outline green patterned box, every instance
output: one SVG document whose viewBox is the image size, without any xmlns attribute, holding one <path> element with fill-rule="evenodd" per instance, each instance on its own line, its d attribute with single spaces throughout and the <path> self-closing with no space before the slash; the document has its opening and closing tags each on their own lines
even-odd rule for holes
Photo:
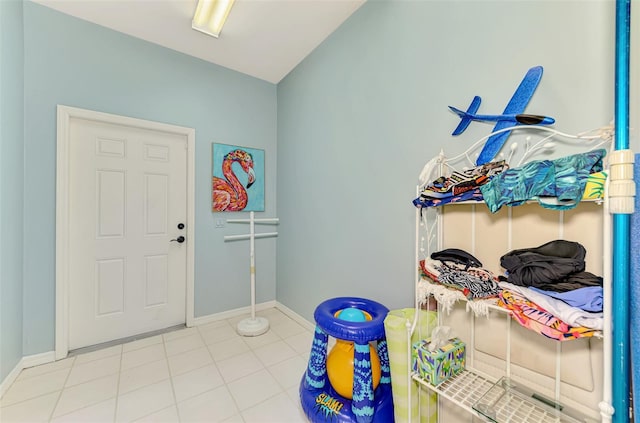
<svg viewBox="0 0 640 423">
<path fill-rule="evenodd" d="M 420 375 L 427 382 L 435 386 L 464 370 L 465 366 L 465 344 L 459 338 L 452 338 L 450 343 L 432 352 L 428 348 L 431 339 L 421 340 L 413 345 L 413 363 L 412 370 Z"/>
</svg>

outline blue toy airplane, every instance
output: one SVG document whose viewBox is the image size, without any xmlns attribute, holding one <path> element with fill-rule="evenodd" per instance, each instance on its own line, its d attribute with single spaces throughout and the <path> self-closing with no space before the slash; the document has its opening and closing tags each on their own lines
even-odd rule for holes
<svg viewBox="0 0 640 423">
<path fill-rule="evenodd" d="M 459 135 L 467 128 L 471 121 L 486 121 L 497 122 L 492 132 L 516 125 L 549 125 L 555 122 L 554 118 L 543 116 L 526 114 L 522 113 L 530 100 L 542 77 L 543 70 L 542 66 L 535 66 L 528 71 L 501 115 L 482 115 L 476 114 L 482 100 L 479 96 L 475 96 L 466 112 L 450 106 L 451 110 L 460 116 L 461 121 L 452 134 Z M 511 131 L 506 131 L 490 137 L 486 142 L 475 164 L 481 165 L 491 161 L 503 146 Z"/>
</svg>

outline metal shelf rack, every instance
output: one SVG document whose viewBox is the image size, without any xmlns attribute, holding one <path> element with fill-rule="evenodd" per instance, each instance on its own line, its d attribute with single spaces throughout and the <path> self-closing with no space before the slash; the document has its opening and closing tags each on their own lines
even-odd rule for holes
<svg viewBox="0 0 640 423">
<path fill-rule="evenodd" d="M 512 342 L 520 338 L 512 338 L 512 325 L 518 327 L 509 316 L 510 312 L 489 300 L 481 300 L 492 317 L 486 316 L 489 320 L 504 319 L 500 326 L 505 328 L 505 349 L 502 353 L 504 368 L 488 364 L 484 355 L 478 356 L 473 347 L 468 350 L 466 370 L 434 387 L 415 373 L 408 374 L 409 388 L 417 386 L 423 390 L 436 393 L 441 401 L 449 402 L 468 413 L 470 422 L 472 417 L 490 422 L 503 423 L 576 423 L 611 422 L 612 411 L 610 403 L 610 376 L 607 355 L 607 344 L 610 340 L 610 333 L 606 330 L 595 335 L 603 345 L 603 397 L 596 397 L 597 405 L 592 402 L 595 398 L 589 398 L 589 403 L 584 403 L 574 392 L 565 397 L 565 389 L 570 392 L 572 387 L 562 380 L 562 342 L 557 342 L 548 360 L 555 364 L 543 375 L 537 372 L 530 384 L 519 363 L 512 372 Z M 435 248 L 442 248 L 444 238 L 442 212 L 437 210 L 430 227 L 420 213 L 416 212 L 416 262 L 429 254 L 429 242 L 434 241 Z M 431 282 L 422 277 L 416 265 L 416 309 L 426 305 L 428 297 L 438 299 L 438 292 L 425 286 Z M 476 346 L 476 325 L 486 329 L 485 316 L 476 313 L 465 306 L 469 321 L 469 332 L 462 338 L 468 346 Z M 571 217 L 560 214 L 557 218 L 547 219 L 550 225 L 558 225 L 558 237 L 575 236 L 576 230 L 568 223 Z M 539 391 L 528 395 L 513 389 L 506 389 L 503 378 L 516 384 L 523 383 Z M 483 225 L 477 216 L 478 210 L 475 205 L 463 205 L 464 215 L 471 214 L 473 231 Z M 597 202 L 586 207 L 587 214 L 602 214 L 603 226 L 607 226 L 607 209 Z M 507 233 L 509 238 L 519 230 L 512 227 L 513 214 L 509 210 L 507 216 Z M 438 306 L 438 324 L 443 325 L 442 317 L 447 313 L 447 299 Z M 415 319 L 413 323 L 407 322 L 407 339 L 411 340 L 412 333 L 421 326 Z M 475 242 L 488 238 L 474 233 L 470 238 Z M 607 275 L 609 264 L 604 261 L 602 273 Z M 609 310 L 605 310 L 605 328 L 609 326 L 608 319 Z M 581 411 L 581 404 L 586 406 L 583 411 L 566 413 L 571 408 Z M 560 411 L 548 404 L 562 403 Z M 606 258 L 608 244 L 604 242 L 602 247 Z M 539 401 L 541 394 L 554 399 Z M 487 365 L 492 371 L 488 374 L 482 371 Z M 408 356 L 412 355 L 412 345 L 408 345 Z M 459 302 L 464 303 L 467 299 L 460 295 Z M 458 210 L 459 205 L 445 206 Z M 596 421 L 596 409 L 601 416 Z M 518 216 L 530 215 L 522 211 Z M 458 310 L 464 313 L 462 305 Z M 478 358 L 481 362 L 475 363 Z"/>
<path fill-rule="evenodd" d="M 595 421 L 573 410 L 568 410 L 564 407 L 555 408 L 550 405 L 550 401 L 540 397 L 536 398 L 536 394 L 512 383 L 508 378 L 503 378 L 496 382 L 491 379 L 472 370 L 465 370 L 459 374 L 448 379 L 437 386 L 432 385 L 426 382 L 417 374 L 412 374 L 412 379 L 421 386 L 434 392 L 441 397 L 453 402 L 459 407 L 484 420 L 497 423 L 595 423 Z"/>
</svg>

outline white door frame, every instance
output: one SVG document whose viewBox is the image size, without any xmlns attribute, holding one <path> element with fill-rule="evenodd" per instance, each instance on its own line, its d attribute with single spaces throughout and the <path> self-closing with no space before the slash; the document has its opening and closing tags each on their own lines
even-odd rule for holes
<svg viewBox="0 0 640 423">
<path fill-rule="evenodd" d="M 195 190 L 195 129 L 99 112 L 66 106 L 57 105 L 57 160 L 56 183 L 56 264 L 55 287 L 56 306 L 55 317 L 55 360 L 64 358 L 68 355 L 69 325 L 69 224 L 69 210 L 70 124 L 72 118 L 87 119 L 112 124 L 165 132 L 186 136 L 187 140 L 187 220 L 186 235 L 187 239 L 186 266 L 186 326 L 194 326 L 194 262 L 195 232 L 194 228 L 195 220 L 194 204 Z"/>
</svg>

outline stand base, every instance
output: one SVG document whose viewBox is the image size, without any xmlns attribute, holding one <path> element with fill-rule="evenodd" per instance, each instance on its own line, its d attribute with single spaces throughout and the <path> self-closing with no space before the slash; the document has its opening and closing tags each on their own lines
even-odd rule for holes
<svg viewBox="0 0 640 423">
<path fill-rule="evenodd" d="M 245 319 L 241 321 L 237 324 L 237 333 L 242 336 L 248 336 L 248 337 L 261 335 L 268 331 L 269 327 L 269 322 L 266 318 L 260 317 L 256 317 L 255 319 L 249 318 Z"/>
</svg>

